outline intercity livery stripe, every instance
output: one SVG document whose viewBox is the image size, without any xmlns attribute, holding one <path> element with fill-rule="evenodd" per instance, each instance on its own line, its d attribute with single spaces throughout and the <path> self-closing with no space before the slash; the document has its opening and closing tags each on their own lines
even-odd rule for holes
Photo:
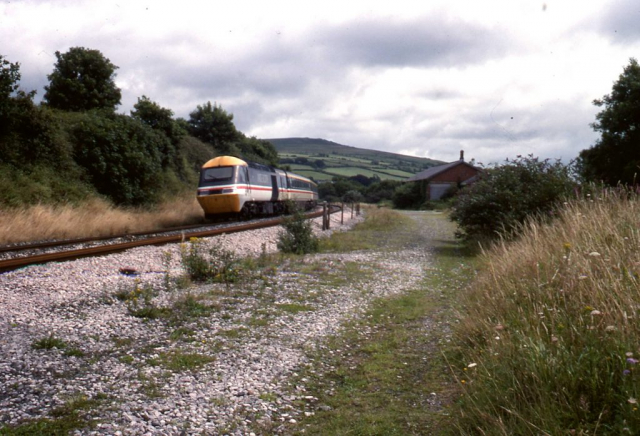
<svg viewBox="0 0 640 436">
<path fill-rule="evenodd" d="M 204 191 L 215 190 L 219 190 L 233 188 L 239 190 L 246 189 L 262 191 L 272 191 L 272 187 L 264 187 L 252 185 L 251 186 L 231 185 L 217 185 L 215 186 L 204 187 L 198 188 L 198 192 Z M 279 188 L 279 192 L 296 193 L 313 193 L 313 191 L 309 190 L 287 189 L 283 188 Z"/>
</svg>

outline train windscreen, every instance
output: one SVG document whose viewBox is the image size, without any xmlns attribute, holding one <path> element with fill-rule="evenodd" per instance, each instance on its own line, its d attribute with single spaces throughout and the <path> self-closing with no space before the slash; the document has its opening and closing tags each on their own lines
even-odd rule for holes
<svg viewBox="0 0 640 436">
<path fill-rule="evenodd" d="M 215 167 L 213 168 L 206 168 L 202 170 L 201 175 L 200 182 L 200 186 L 213 186 L 218 185 L 229 184 L 233 183 L 234 167 Z"/>
</svg>

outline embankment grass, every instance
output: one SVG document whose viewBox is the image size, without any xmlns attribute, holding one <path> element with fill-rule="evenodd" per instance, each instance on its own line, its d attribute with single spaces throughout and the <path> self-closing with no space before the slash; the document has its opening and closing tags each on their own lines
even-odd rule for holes
<svg viewBox="0 0 640 436">
<path fill-rule="evenodd" d="M 7 244 L 28 241 L 51 239 L 62 239 L 97 236 L 108 236 L 118 234 L 150 230 L 200 222 L 203 218 L 202 211 L 193 196 L 184 197 L 168 201 L 148 209 L 136 208 L 118 208 L 103 200 L 95 199 L 79 205 L 39 205 L 0 211 L 0 244 Z"/>
<path fill-rule="evenodd" d="M 446 406 L 458 396 L 458 388 L 452 378 L 441 350 L 451 339 L 450 321 L 454 319 L 451 307 L 456 300 L 459 290 L 471 279 L 473 257 L 468 255 L 461 243 L 454 239 L 454 225 L 443 215 L 424 212 L 402 213 L 386 209 L 371 208 L 366 210 L 365 221 L 348 233 L 333 233 L 330 242 L 322 241 L 324 249 L 337 252 L 372 249 L 386 251 L 391 258 L 398 251 L 419 245 L 433 252 L 433 259 L 423 265 L 429 270 L 422 283 L 397 295 L 376 299 L 367 310 L 365 316 L 344 324 L 340 334 L 327 339 L 316 352 L 309 355 L 310 366 L 301 370 L 299 376 L 306 386 L 306 394 L 312 401 L 302 401 L 300 405 L 307 415 L 284 434 L 331 435 L 418 435 L 439 434 L 447 417 Z M 421 226 L 432 229 L 429 239 L 416 229 Z"/>
<path fill-rule="evenodd" d="M 506 435 L 575 434 L 640 434 L 640 368 L 636 359 L 640 359 L 640 323 L 638 319 L 640 304 L 640 203 L 638 197 L 629 192 L 604 193 L 599 199 L 569 202 L 550 225 L 527 224 L 517 241 L 496 246 L 482 255 L 483 268 L 472 286 L 459 300 L 463 304 L 456 336 L 460 348 L 456 357 L 450 360 L 455 375 L 464 392 L 454 411 L 455 426 L 451 434 L 502 434 Z"/>
</svg>

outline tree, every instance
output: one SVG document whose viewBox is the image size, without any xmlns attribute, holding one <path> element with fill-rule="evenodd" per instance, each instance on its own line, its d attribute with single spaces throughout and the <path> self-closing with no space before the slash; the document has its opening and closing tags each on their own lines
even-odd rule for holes
<svg viewBox="0 0 640 436">
<path fill-rule="evenodd" d="M 635 58 L 631 58 L 630 62 L 613 86 L 611 94 L 605 96 L 600 100 L 594 100 L 594 105 L 605 108 L 596 115 L 596 122 L 591 125 L 594 130 L 601 133 L 601 137 L 594 146 L 581 152 L 578 161 L 578 171 L 586 180 L 601 181 L 609 185 L 638 183 L 640 176 L 640 66 Z"/>
<path fill-rule="evenodd" d="M 99 193 L 107 196 L 117 204 L 136 205 L 155 202 L 167 189 L 162 184 L 162 157 L 161 152 L 163 141 L 168 142 L 165 136 L 128 116 L 107 112 L 93 111 L 81 114 L 73 114 L 78 119 L 70 128 L 70 138 L 74 148 L 74 160 L 84 168 L 89 179 Z"/>
<path fill-rule="evenodd" d="M 21 78 L 19 63 L 11 63 L 0 55 L 0 163 L 10 163 L 16 165 L 21 165 L 51 158 L 55 153 L 51 148 L 51 123 L 45 111 L 33 103 L 34 91 L 26 92 L 19 89 L 19 82 Z M 53 166 L 57 163 L 54 159 Z"/>
<path fill-rule="evenodd" d="M 397 187 L 393 193 L 392 200 L 395 207 L 401 209 L 416 209 L 420 207 L 420 205 L 424 198 L 421 192 L 420 183 L 416 182 L 406 182 Z"/>
<path fill-rule="evenodd" d="M 36 92 L 32 91 L 27 93 L 19 89 L 19 82 L 21 78 L 20 67 L 19 63 L 12 63 L 5 59 L 4 56 L 0 55 L 0 138 L 6 135 L 16 127 L 16 119 L 21 113 L 21 106 L 30 105 Z"/>
<path fill-rule="evenodd" d="M 113 111 L 121 100 L 121 92 L 114 82 L 116 66 L 99 51 L 80 47 L 74 47 L 62 55 L 58 50 L 55 54 L 57 59 L 53 72 L 48 77 L 50 84 L 45 87 L 46 92 L 44 96 L 45 102 L 51 107 L 63 110 L 77 112 L 95 109 L 108 109 Z"/>
<path fill-rule="evenodd" d="M 213 146 L 216 151 L 221 154 L 237 154 L 238 151 L 234 144 L 242 138 L 241 134 L 237 131 L 233 122 L 233 114 L 228 113 L 218 105 L 208 102 L 203 106 L 198 105 L 196 110 L 190 113 L 189 124 L 189 133 L 200 140 Z"/>
<path fill-rule="evenodd" d="M 248 138 L 240 133 L 241 140 L 236 143 L 244 159 L 272 166 L 278 166 L 279 158 L 277 151 L 273 145 L 268 141 L 252 137 Z"/>
<path fill-rule="evenodd" d="M 134 110 L 131 111 L 131 117 L 152 128 L 153 129 L 162 133 L 166 136 L 167 140 L 162 142 L 160 151 L 163 156 L 163 167 L 168 167 L 172 165 L 177 167 L 177 149 L 181 139 L 186 133 L 173 118 L 173 113 L 170 109 L 164 108 L 143 95 L 134 106 Z"/>
</svg>

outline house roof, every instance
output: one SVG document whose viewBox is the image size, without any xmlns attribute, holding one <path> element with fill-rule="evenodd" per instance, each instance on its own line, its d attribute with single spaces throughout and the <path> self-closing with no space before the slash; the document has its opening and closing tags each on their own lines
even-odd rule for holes
<svg viewBox="0 0 640 436">
<path fill-rule="evenodd" d="M 469 164 L 462 160 L 458 160 L 447 164 L 431 167 L 417 174 L 416 174 L 405 181 L 410 181 L 429 180 L 442 173 L 456 166 L 461 165 L 466 165 L 472 168 L 477 171 L 481 171 L 480 169 L 473 166 Z"/>
</svg>

